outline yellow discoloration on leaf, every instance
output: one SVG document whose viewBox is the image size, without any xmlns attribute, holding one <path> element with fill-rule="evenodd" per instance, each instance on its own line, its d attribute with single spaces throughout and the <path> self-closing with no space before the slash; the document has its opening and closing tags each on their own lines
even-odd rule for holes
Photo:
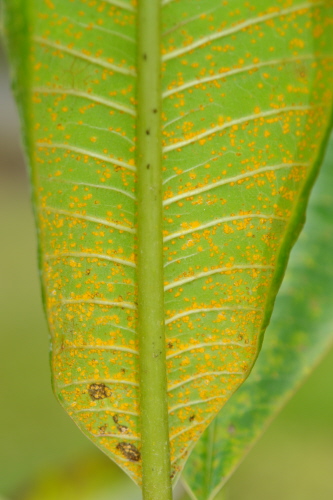
<svg viewBox="0 0 333 500">
<path fill-rule="evenodd" d="M 164 103 L 165 199 L 165 252 L 167 263 L 165 270 L 167 335 L 172 337 L 172 347 L 169 351 L 169 385 L 183 384 L 169 394 L 172 399 L 170 419 L 171 434 L 182 432 L 172 440 L 174 467 L 180 467 L 190 443 L 202 433 L 201 421 L 205 426 L 247 375 L 258 350 L 259 336 L 282 242 L 300 192 L 320 149 L 319 135 L 325 132 L 333 94 L 323 83 L 323 72 L 330 78 L 332 66 L 324 41 L 313 50 L 312 34 L 324 23 L 323 2 L 281 2 L 272 8 L 265 2 L 236 2 L 239 9 L 232 10 L 227 1 L 215 7 L 209 16 L 198 14 L 206 8 L 197 2 L 193 2 L 193 9 L 197 14 L 175 27 L 165 39 L 163 48 L 165 92 Z M 194 414 L 197 425 L 188 431 L 190 414 Z M 171 2 L 169 18 L 180 8 Z M 279 40 L 272 49 L 266 40 Z M 201 346 L 197 349 L 187 350 L 194 342 Z M 215 373 L 220 370 L 227 373 L 219 376 Z M 204 374 L 194 379 L 193 374 Z M 209 170 L 202 168 L 209 163 Z"/>
<path fill-rule="evenodd" d="M 169 411 L 173 477 L 177 475 L 195 441 L 249 373 L 258 352 L 267 306 L 280 265 L 279 254 L 289 232 L 297 203 L 314 171 L 331 114 L 333 65 L 328 34 L 331 30 L 331 2 L 313 0 L 243 1 L 183 0 L 167 2 L 163 10 L 163 110 L 163 173 L 165 285 L 165 309 Z M 128 1 L 74 0 L 70 2 L 33 0 L 38 13 L 32 28 L 32 87 L 29 91 L 30 128 L 34 147 L 32 158 L 41 253 L 41 264 L 47 313 L 52 337 L 52 364 L 55 392 L 77 425 L 112 458 L 139 484 L 141 480 L 141 467 L 138 386 L 137 295 L 136 265 L 137 257 L 136 226 L 136 3 Z"/>
</svg>

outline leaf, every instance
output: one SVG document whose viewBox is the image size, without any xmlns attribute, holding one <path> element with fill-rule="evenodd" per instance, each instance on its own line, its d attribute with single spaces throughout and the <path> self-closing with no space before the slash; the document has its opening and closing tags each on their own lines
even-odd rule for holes
<svg viewBox="0 0 333 500">
<path fill-rule="evenodd" d="M 15 87 L 24 125 L 25 143 L 30 165 L 40 249 L 40 264 L 46 309 L 52 340 L 52 366 L 54 390 L 62 405 L 84 433 L 140 484 L 142 461 L 147 492 L 150 480 L 162 490 L 161 476 L 169 482 L 167 424 L 169 418 L 172 475 L 175 480 L 195 442 L 219 410 L 247 377 L 256 359 L 292 245 L 302 225 L 306 201 L 318 168 L 331 114 L 332 100 L 331 1 L 233 1 L 163 0 L 140 0 L 138 16 L 135 4 L 127 0 L 31 0 L 6 0 L 7 32 L 14 71 Z M 160 86 L 160 39 L 162 46 L 162 81 Z"/>
<path fill-rule="evenodd" d="M 333 136 L 332 136 L 323 169 L 310 200 L 307 215 L 307 221 L 300 238 L 292 252 L 285 279 L 279 292 L 273 314 L 259 358 L 250 376 L 204 433 L 191 454 L 184 471 L 183 476 L 194 498 L 198 500 L 213 499 L 218 490 L 222 487 L 250 448 L 259 437 L 272 419 L 295 391 L 333 343 L 331 303 L 333 276 L 333 233 L 332 216 L 333 196 L 332 192 L 333 178 L 332 168 L 333 150 Z"/>
<path fill-rule="evenodd" d="M 64 500 L 107 500 L 111 498 L 126 498 L 129 500 L 139 500 L 141 496 L 140 492 L 132 482 L 122 473 L 118 467 L 112 465 L 108 459 L 102 455 L 95 457 L 82 457 L 74 463 L 64 465 L 58 468 L 53 467 L 43 472 L 33 479 L 32 483 L 21 495 L 21 500 L 57 500 L 61 498 Z"/>
</svg>

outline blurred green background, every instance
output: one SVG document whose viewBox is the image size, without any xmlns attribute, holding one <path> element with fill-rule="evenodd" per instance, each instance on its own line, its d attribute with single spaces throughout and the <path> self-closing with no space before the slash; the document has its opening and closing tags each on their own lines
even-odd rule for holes
<svg viewBox="0 0 333 500">
<path fill-rule="evenodd" d="M 48 361 L 48 332 L 43 314 L 38 279 L 35 232 L 29 198 L 29 188 L 20 146 L 19 127 L 16 111 L 10 93 L 7 71 L 3 53 L 0 53 L 0 214 L 2 235 L 0 249 L 0 381 L 1 386 L 0 433 L 0 500 L 123 500 L 136 500 L 140 498 L 139 491 L 130 480 L 84 437 L 59 406 L 52 394 Z M 249 454 L 229 482 L 227 492 L 227 500 L 332 500 L 333 494 L 333 351 L 323 361 Z M 176 498 L 186 498 L 180 487 Z"/>
</svg>

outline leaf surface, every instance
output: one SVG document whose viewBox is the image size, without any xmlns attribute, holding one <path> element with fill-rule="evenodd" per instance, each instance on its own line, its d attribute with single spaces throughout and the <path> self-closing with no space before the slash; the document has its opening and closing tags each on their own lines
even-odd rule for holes
<svg viewBox="0 0 333 500">
<path fill-rule="evenodd" d="M 333 177 L 332 171 L 333 151 L 333 142 L 332 137 L 323 168 L 310 200 L 307 215 L 307 221 L 299 240 L 293 249 L 284 281 L 278 295 L 272 317 L 259 358 L 250 376 L 204 433 L 191 454 L 184 471 L 184 478 L 194 498 L 201 500 L 213 499 L 235 468 L 272 419 L 294 392 L 327 350 L 333 344 L 331 303 L 333 276 L 333 229 L 332 218 L 333 197 L 332 193 Z"/>
<path fill-rule="evenodd" d="M 332 93 L 331 27 L 332 7 L 331 1 L 263 1 L 164 0 L 162 8 L 162 127 L 163 191 L 157 194 L 163 207 L 164 283 L 166 358 L 172 474 L 175 479 L 191 449 L 211 420 L 247 377 L 257 357 L 290 249 L 302 225 L 306 200 L 316 174 L 331 115 Z M 15 72 L 15 84 L 25 128 L 26 147 L 30 161 L 40 248 L 40 262 L 46 309 L 52 338 L 52 366 L 54 389 L 62 405 L 86 435 L 119 464 L 139 484 L 141 480 L 140 414 L 146 410 L 139 407 L 139 342 L 137 332 L 137 223 L 137 137 L 150 133 L 137 111 L 137 29 L 135 4 L 125 0 L 31 0 L 7 0 L 7 27 Z"/>
</svg>

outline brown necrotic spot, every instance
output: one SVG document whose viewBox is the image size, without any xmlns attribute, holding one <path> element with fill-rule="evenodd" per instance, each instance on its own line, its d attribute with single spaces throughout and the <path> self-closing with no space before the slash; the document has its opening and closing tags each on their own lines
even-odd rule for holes
<svg viewBox="0 0 333 500">
<path fill-rule="evenodd" d="M 173 470 L 171 474 L 170 475 L 170 479 L 173 479 L 177 472 L 177 470 Z"/>
<path fill-rule="evenodd" d="M 128 427 L 123 425 L 118 425 L 117 429 L 122 433 L 127 433 L 128 431 Z"/>
<path fill-rule="evenodd" d="M 140 460 L 141 456 L 140 452 L 139 451 L 133 444 L 124 442 L 120 442 L 116 447 L 122 454 L 124 457 L 131 461 L 136 462 Z"/>
<path fill-rule="evenodd" d="M 90 396 L 92 400 L 97 400 L 104 399 L 109 397 L 113 394 L 112 393 L 109 387 L 108 387 L 103 383 L 93 383 L 89 385 L 88 391 Z"/>
</svg>

